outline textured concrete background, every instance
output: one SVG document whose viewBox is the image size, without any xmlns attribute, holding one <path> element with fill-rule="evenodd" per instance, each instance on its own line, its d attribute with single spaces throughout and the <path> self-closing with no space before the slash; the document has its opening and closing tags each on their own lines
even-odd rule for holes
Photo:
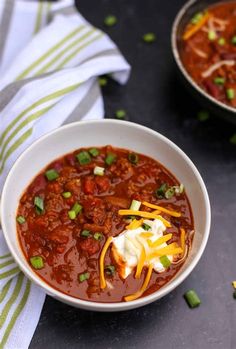
<svg viewBox="0 0 236 349">
<path fill-rule="evenodd" d="M 236 146 L 230 145 L 228 139 L 236 129 L 213 116 L 206 122 L 198 122 L 196 116 L 200 106 L 190 98 L 177 79 L 170 48 L 170 30 L 175 15 L 183 3 L 183 0 L 80 0 L 78 2 L 81 13 L 96 26 L 103 28 L 103 19 L 108 13 L 116 14 L 119 23 L 107 31 L 118 45 L 132 66 L 132 76 L 127 86 L 123 87 L 113 84 L 104 90 L 107 117 L 112 117 L 116 109 L 123 108 L 127 110 L 130 120 L 150 127 L 168 137 L 184 150 L 195 163 L 202 175 L 208 188 L 212 207 L 212 222 L 211 235 L 205 252 L 198 266 L 182 285 L 163 299 L 140 309 L 122 313 L 104 314 L 83 311 L 70 307 L 48 297 L 45 304 L 40 321 L 31 344 L 31 349 L 118 348 L 122 348 L 209 349 L 236 348 L 236 302 L 232 297 L 231 281 L 236 278 L 235 258 L 236 240 L 235 222 L 236 202 L 236 163 L 235 156 Z M 198 309 L 190 310 L 181 296 L 189 288 L 195 288 L 202 299 L 202 305 Z M 157 35 L 157 41 L 152 45 L 145 45 L 140 38 L 142 34 L 153 30 Z"/>
</svg>

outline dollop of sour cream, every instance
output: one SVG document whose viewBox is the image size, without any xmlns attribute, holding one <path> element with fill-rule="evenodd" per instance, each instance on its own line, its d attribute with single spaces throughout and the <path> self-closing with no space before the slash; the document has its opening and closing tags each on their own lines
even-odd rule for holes
<svg viewBox="0 0 236 349">
<path fill-rule="evenodd" d="M 129 229 L 125 230 L 112 240 L 112 245 L 113 243 L 112 249 L 113 255 L 117 264 L 118 264 L 120 276 L 124 279 L 128 277 L 134 268 L 137 267 L 138 262 L 141 256 L 142 244 L 145 249 L 146 256 L 150 254 L 154 250 L 149 247 L 146 239 L 140 236 L 142 233 L 146 233 L 150 231 L 153 235 L 148 238 L 153 242 L 162 237 L 164 232 L 165 232 L 166 228 L 162 221 L 158 219 L 152 220 L 147 220 L 147 219 L 142 222 L 146 224 L 151 227 L 147 232 L 142 226 L 136 229 L 130 230 Z M 153 264 L 153 268 L 156 272 L 161 273 L 165 271 L 165 269 L 161 262 L 159 257 L 156 257 L 148 261 L 146 259 L 144 265 L 147 266 L 150 264 Z M 163 243 L 156 248 L 159 249 L 167 246 L 167 244 Z M 173 256 L 169 255 L 171 256 L 167 256 L 171 263 L 173 260 Z"/>
</svg>

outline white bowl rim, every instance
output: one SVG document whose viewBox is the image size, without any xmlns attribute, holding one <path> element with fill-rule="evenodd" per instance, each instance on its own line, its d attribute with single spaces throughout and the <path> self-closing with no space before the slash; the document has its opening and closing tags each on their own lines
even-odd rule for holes
<svg viewBox="0 0 236 349">
<path fill-rule="evenodd" d="M 209 198 L 206 187 L 199 172 L 193 163 L 189 158 L 177 145 L 167 138 L 159 133 L 147 127 L 133 122 L 109 119 L 104 119 L 102 120 L 94 120 L 80 121 L 62 126 L 42 136 L 30 145 L 17 159 L 9 172 L 4 185 L 1 198 L 1 202 L 0 213 L 3 233 L 9 249 L 13 257 L 20 268 L 27 277 L 37 285 L 41 287 L 47 294 L 56 298 L 66 303 L 83 309 L 99 311 L 121 311 L 140 307 L 155 301 L 156 300 L 161 298 L 173 290 L 184 281 L 186 277 L 190 274 L 200 260 L 206 246 L 210 232 L 211 216 L 211 210 Z M 99 123 L 109 123 L 114 125 L 122 123 L 130 127 L 142 130 L 152 135 L 157 136 L 166 143 L 184 159 L 195 174 L 202 191 L 206 207 L 206 223 L 202 241 L 199 249 L 187 268 L 172 281 L 166 286 L 149 295 L 130 302 L 107 303 L 82 300 L 65 294 L 52 287 L 45 282 L 32 271 L 30 267 L 26 267 L 19 256 L 15 254 L 13 247 L 6 231 L 4 215 L 4 205 L 7 188 L 11 178 L 14 169 L 24 156 L 31 151 L 40 143 L 50 136 L 69 128 L 72 128 L 77 125 L 89 124 L 93 125 Z"/>
<path fill-rule="evenodd" d="M 194 80 L 190 75 L 185 67 L 182 62 L 179 51 L 177 43 L 177 33 L 179 25 L 183 17 L 185 16 L 186 12 L 190 7 L 198 2 L 198 0 L 189 0 L 181 7 L 176 16 L 173 23 L 171 31 L 171 40 L 172 52 L 176 63 L 179 69 L 185 78 L 190 84 L 196 90 L 204 97 L 209 100 L 215 105 L 232 113 L 232 114 L 236 114 L 236 109 L 220 101 L 213 97 L 202 89 Z M 207 5 L 204 7 L 207 8 Z M 217 0 L 216 1 L 215 3 L 217 3 Z"/>
</svg>

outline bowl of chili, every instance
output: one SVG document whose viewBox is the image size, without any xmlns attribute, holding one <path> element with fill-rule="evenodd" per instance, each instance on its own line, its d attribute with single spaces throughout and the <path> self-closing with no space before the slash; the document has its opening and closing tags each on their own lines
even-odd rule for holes
<svg viewBox="0 0 236 349">
<path fill-rule="evenodd" d="M 188 157 L 172 142 L 158 133 L 143 126 L 129 122 L 113 120 L 79 122 L 64 126 L 42 137 L 29 147 L 16 161 L 7 178 L 2 192 L 1 209 L 2 226 L 5 238 L 13 257 L 23 272 L 35 283 L 44 289 L 46 293 L 61 301 L 82 309 L 101 311 L 118 311 L 136 308 L 159 299 L 177 287 L 189 274 L 197 264 L 205 248 L 210 230 L 210 206 L 207 191 L 199 172 Z"/>
<path fill-rule="evenodd" d="M 190 0 L 179 11 L 173 23 L 171 39 L 172 45 L 172 51 L 180 76 L 191 94 L 195 96 L 202 105 L 217 115 L 222 117 L 231 122 L 236 123 L 236 30 L 235 32 L 236 18 L 235 14 L 236 8 L 236 1 L 198 0 Z"/>
</svg>

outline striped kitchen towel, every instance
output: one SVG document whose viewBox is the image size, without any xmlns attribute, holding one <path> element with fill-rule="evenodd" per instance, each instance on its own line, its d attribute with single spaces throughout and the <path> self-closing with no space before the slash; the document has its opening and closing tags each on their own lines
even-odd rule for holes
<svg viewBox="0 0 236 349">
<path fill-rule="evenodd" d="M 75 9 L 72 0 L 63 0 L 51 3 L 26 0 L 0 0 L 0 176 L 0 193 L 7 174 L 15 160 L 35 139 L 65 123 L 76 121 L 81 119 L 102 118 L 104 114 L 103 102 L 97 79 L 98 75 L 109 74 L 121 84 L 125 84 L 129 77 L 130 67 L 115 45 L 106 34 L 90 25 Z M 9 253 L 8 249 L 0 231 L 0 348 L 19 349 L 24 349 L 28 347 L 38 322 L 45 298 L 44 292 L 32 283 L 22 274 Z"/>
</svg>

